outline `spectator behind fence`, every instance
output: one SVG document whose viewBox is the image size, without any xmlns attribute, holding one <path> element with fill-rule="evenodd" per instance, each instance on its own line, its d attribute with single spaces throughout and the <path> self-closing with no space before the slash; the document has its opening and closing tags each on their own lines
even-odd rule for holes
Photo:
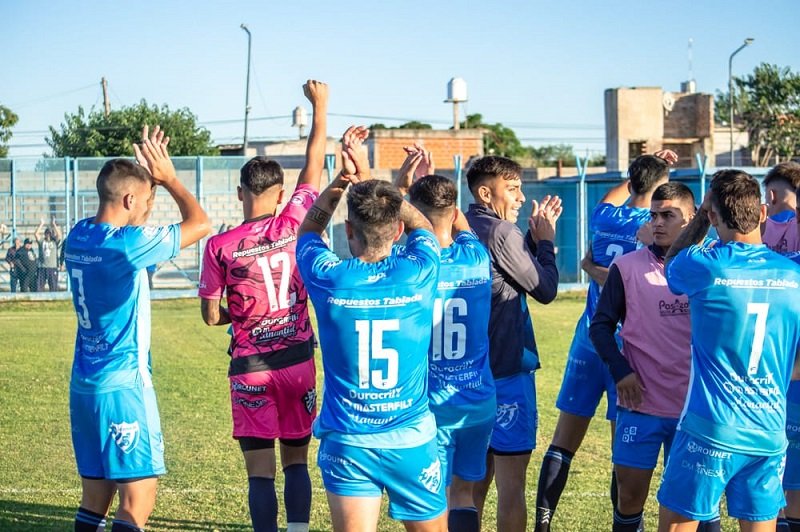
<svg viewBox="0 0 800 532">
<path fill-rule="evenodd" d="M 62 239 L 62 234 L 54 216 L 51 221 L 51 226 L 46 228 L 44 218 L 41 219 L 39 225 L 35 231 L 34 236 L 39 248 L 38 267 L 38 276 L 37 287 L 39 291 L 43 291 L 46 283 L 49 291 L 58 291 L 59 244 Z M 42 231 L 44 228 L 44 236 L 42 239 Z"/>
<path fill-rule="evenodd" d="M 33 242 L 29 237 L 24 240 L 24 246 L 15 253 L 15 267 L 20 284 L 20 288 L 21 292 L 34 292 L 37 288 L 37 256 L 32 246 Z"/>
<path fill-rule="evenodd" d="M 20 271 L 16 264 L 17 259 L 16 255 L 22 248 L 22 241 L 18 238 L 14 238 L 12 244 L 7 251 L 5 258 L 5 260 L 8 264 L 10 283 L 10 292 L 15 293 L 20 281 Z"/>
</svg>

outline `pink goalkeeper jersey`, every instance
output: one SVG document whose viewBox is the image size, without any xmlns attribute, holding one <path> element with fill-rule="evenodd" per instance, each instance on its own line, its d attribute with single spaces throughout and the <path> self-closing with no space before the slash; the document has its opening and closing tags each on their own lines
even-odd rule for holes
<svg viewBox="0 0 800 532">
<path fill-rule="evenodd" d="M 623 343 L 623 354 L 636 374 L 644 390 L 642 401 L 637 411 L 661 417 L 678 418 L 682 411 L 689 384 L 691 357 L 691 329 L 688 298 L 684 295 L 675 296 L 668 287 L 664 272 L 664 263 L 648 248 L 644 248 L 617 258 L 614 263 L 618 268 L 622 278 L 625 292 L 625 319 L 621 332 Z"/>
<path fill-rule="evenodd" d="M 318 192 L 308 185 L 299 185 L 280 214 L 247 222 L 227 232 L 211 237 L 206 244 L 199 291 L 199 297 L 206 299 L 221 299 L 225 292 L 233 329 L 230 353 L 232 357 L 231 374 L 244 373 L 265 369 L 276 369 L 304 361 L 313 356 L 313 333 L 309 318 L 306 290 L 296 266 L 295 250 L 299 225 L 318 196 Z M 238 360 L 251 356 L 253 361 Z"/>
<path fill-rule="evenodd" d="M 772 250 L 782 254 L 793 251 L 797 251 L 800 244 L 798 237 L 798 222 L 797 218 L 793 217 L 785 221 L 777 221 L 771 218 L 767 218 L 762 239 L 763 243 L 767 245 Z"/>
</svg>

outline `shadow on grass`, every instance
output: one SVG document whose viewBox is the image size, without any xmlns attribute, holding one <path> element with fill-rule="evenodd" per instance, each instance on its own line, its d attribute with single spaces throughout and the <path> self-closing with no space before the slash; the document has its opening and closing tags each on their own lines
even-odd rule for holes
<svg viewBox="0 0 800 532">
<path fill-rule="evenodd" d="M 23 532 L 43 532 L 72 530 L 76 508 L 24 502 L 12 500 L 0 500 L 0 531 Z M 153 517 L 148 523 L 147 529 L 155 531 L 159 530 L 174 531 L 202 531 L 237 532 L 251 530 L 250 526 L 243 524 L 218 523 L 211 521 L 196 521 L 166 518 L 162 517 Z M 324 532 L 320 529 L 310 532 Z"/>
</svg>

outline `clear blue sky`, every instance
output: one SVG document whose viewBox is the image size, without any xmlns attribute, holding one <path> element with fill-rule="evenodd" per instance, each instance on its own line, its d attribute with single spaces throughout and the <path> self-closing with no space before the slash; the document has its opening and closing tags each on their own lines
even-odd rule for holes
<svg viewBox="0 0 800 532">
<path fill-rule="evenodd" d="M 332 116 L 328 133 L 334 137 L 350 123 L 400 123 L 390 118 L 423 120 L 444 128 L 451 122 L 451 107 L 444 102 L 447 81 L 456 75 L 468 81 L 469 97 L 465 112 L 481 112 L 488 121 L 511 125 L 525 144 L 571 143 L 581 150 L 603 153 L 603 90 L 620 86 L 659 86 L 676 91 L 689 74 L 687 43 L 693 38 L 693 73 L 700 91 L 712 93 L 727 86 L 727 57 L 749 36 L 756 42 L 735 57 L 734 74 L 748 73 L 762 61 L 800 69 L 800 1 L 784 0 L 754 3 L 737 0 L 676 0 L 668 2 L 631 0 L 493 1 L 267 1 L 205 2 L 184 0 L 123 2 L 91 1 L 0 0 L 0 66 L 0 102 L 19 114 L 10 156 L 37 155 L 50 150 L 44 144 L 47 127 L 61 123 L 64 113 L 102 105 L 100 77 L 109 80 L 112 108 L 135 103 L 144 97 L 148 102 L 190 108 L 219 142 L 241 142 L 246 70 L 246 35 L 238 26 L 246 22 L 253 34 L 250 138 L 287 138 L 296 135 L 289 118 L 256 120 L 261 117 L 289 115 L 296 105 L 305 104 L 300 85 L 308 78 L 322 79 L 331 85 L 330 113 L 387 117 L 382 119 Z"/>
</svg>

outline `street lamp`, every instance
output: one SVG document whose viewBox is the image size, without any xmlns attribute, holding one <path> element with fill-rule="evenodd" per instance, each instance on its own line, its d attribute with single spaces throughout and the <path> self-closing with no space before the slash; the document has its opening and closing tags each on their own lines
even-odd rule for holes
<svg viewBox="0 0 800 532">
<path fill-rule="evenodd" d="M 734 117 L 734 106 L 735 104 L 733 86 L 732 67 L 732 63 L 734 56 L 746 47 L 753 43 L 754 39 L 752 38 L 746 38 L 743 44 L 736 49 L 730 56 L 729 61 L 729 129 L 730 151 L 730 165 L 731 167 L 735 166 L 735 152 L 733 139 Z"/>
<path fill-rule="evenodd" d="M 248 116 L 250 111 L 249 100 L 249 84 L 250 76 L 251 54 L 251 33 L 245 24 L 241 24 L 240 27 L 247 33 L 248 41 L 247 66 L 246 87 L 246 97 L 245 108 L 244 129 L 242 154 L 246 156 L 248 144 Z"/>
</svg>

